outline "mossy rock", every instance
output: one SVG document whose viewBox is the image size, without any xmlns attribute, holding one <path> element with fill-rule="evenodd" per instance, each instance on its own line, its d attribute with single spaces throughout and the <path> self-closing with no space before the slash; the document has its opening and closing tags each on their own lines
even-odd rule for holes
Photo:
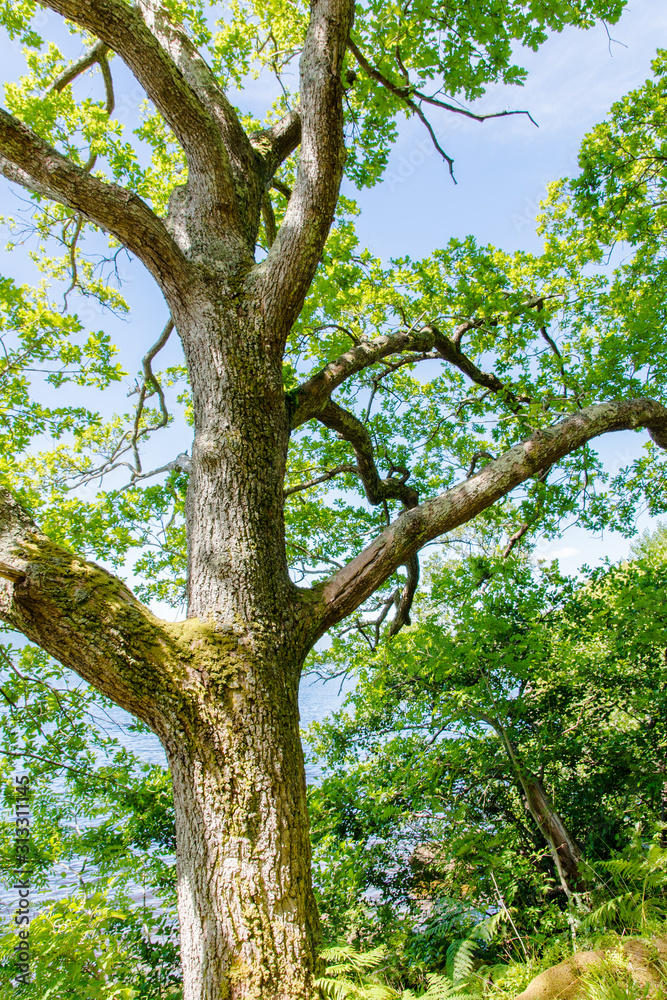
<svg viewBox="0 0 667 1000">
<path fill-rule="evenodd" d="M 667 937 L 657 937 L 652 939 L 619 938 L 617 942 L 606 947 L 576 953 L 570 958 L 546 970 L 535 977 L 515 1000 L 582 1000 L 590 995 L 592 982 L 598 980 L 631 982 L 635 986 L 647 991 L 648 996 L 667 990 Z"/>
</svg>

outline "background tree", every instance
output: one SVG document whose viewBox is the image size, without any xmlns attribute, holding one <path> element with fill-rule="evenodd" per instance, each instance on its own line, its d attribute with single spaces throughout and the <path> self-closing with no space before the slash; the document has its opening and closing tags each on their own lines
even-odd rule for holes
<svg viewBox="0 0 667 1000">
<path fill-rule="evenodd" d="M 326 778 L 310 791 L 314 841 L 325 917 L 330 934 L 353 928 L 369 938 L 408 933 L 408 948 L 432 968 L 444 963 L 449 946 L 484 918 L 498 914 L 506 953 L 520 958 L 523 940 L 535 947 L 564 929 L 570 903 L 592 905 L 611 880 L 604 862 L 631 847 L 635 861 L 662 823 L 662 803 L 666 681 L 664 653 L 667 623 L 661 603 L 666 567 L 664 556 L 653 543 L 647 553 L 631 562 L 596 570 L 581 581 L 561 577 L 555 565 L 538 570 L 523 558 L 497 562 L 477 557 L 433 568 L 429 598 L 420 601 L 418 622 L 372 653 L 360 642 L 353 657 L 346 651 L 343 660 L 360 678 L 344 709 L 311 731 Z"/>
<path fill-rule="evenodd" d="M 504 254 L 468 240 L 451 243 L 427 261 L 382 263 L 358 248 L 351 223 L 354 206 L 338 195 L 344 167 L 355 184 L 371 184 L 381 175 L 401 111 L 414 114 L 431 130 L 425 108 L 472 114 L 441 96 L 475 99 L 489 82 L 522 80 L 511 54 L 515 42 L 537 47 L 550 29 L 619 17 L 617 0 L 586 0 L 574 5 L 461 5 L 444 15 L 438 7 L 358 9 L 338 0 L 319 0 L 310 8 L 237 4 L 213 27 L 198 4 L 57 1 L 43 4 L 73 25 L 61 48 L 36 36 L 30 1 L 4 13 L 5 27 L 28 46 L 28 76 L 6 91 L 7 111 L 0 112 L 0 170 L 33 194 L 39 264 L 62 286 L 65 308 L 85 295 L 121 311 L 123 299 L 98 273 L 93 260 L 109 234 L 108 262 L 124 247 L 151 273 L 166 301 L 164 332 L 147 338 L 134 412 L 103 420 L 98 407 L 53 407 L 51 389 L 68 379 L 101 389 L 119 377 L 103 334 L 88 338 L 77 322 L 62 318 L 41 293 L 8 298 L 8 359 L 1 376 L 18 379 L 8 401 L 24 421 L 7 432 L 0 503 L 0 617 L 150 727 L 165 747 L 173 781 L 185 998 L 310 995 L 320 930 L 310 882 L 310 850 L 296 692 L 303 660 L 318 638 L 380 592 L 376 635 L 395 606 L 391 633 L 408 621 L 421 547 L 488 511 L 514 545 L 541 519 L 553 529 L 560 515 L 584 507 L 590 523 L 632 520 L 629 504 L 589 498 L 601 465 L 586 443 L 611 430 L 646 427 L 659 446 L 667 441 L 662 352 L 638 368 L 641 337 L 610 337 L 601 277 L 581 271 L 587 245 L 556 236 L 546 258 Z M 259 65 L 284 76 L 299 56 L 299 98 L 285 89 L 263 123 L 234 110 L 224 91 Z M 140 596 L 187 600 L 186 622 L 159 621 L 118 579 L 86 558 L 94 555 L 119 568 L 133 548 L 148 578 Z M 166 394 L 179 385 L 184 417 L 195 429 L 191 453 L 174 455 L 157 470 L 145 466 L 148 441 L 172 420 Z M 114 116 L 114 55 L 118 55 L 148 96 L 144 120 L 128 142 Z M 183 364 L 156 375 L 152 363 L 175 329 L 183 346 Z M 44 355 L 47 395 L 35 406 L 29 361 Z M 62 440 L 44 455 L 26 451 L 30 437 L 49 430 Z M 107 477 L 105 490 L 91 500 L 81 488 Z M 21 309 L 35 316 L 26 348 Z M 519 503 L 499 502 L 530 480 Z M 80 92 L 91 69 L 97 97 Z M 638 485 L 657 473 L 649 462 Z M 372 510 L 359 507 L 359 487 Z M 626 314 L 612 313 L 620 332 Z"/>
</svg>

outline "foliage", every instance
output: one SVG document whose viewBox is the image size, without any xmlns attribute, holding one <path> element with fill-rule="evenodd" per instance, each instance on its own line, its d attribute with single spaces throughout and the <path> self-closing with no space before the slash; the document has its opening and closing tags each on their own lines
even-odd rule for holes
<svg viewBox="0 0 667 1000">
<path fill-rule="evenodd" d="M 359 416 L 371 435 L 382 475 L 404 467 L 422 500 L 458 482 L 467 470 L 589 402 L 647 393 L 662 400 L 667 382 L 662 341 L 662 224 L 660 158 L 666 64 L 662 54 L 654 63 L 654 77 L 612 110 L 611 119 L 584 141 L 581 177 L 554 189 L 544 214 L 545 252 L 509 254 L 471 238 L 452 240 L 425 260 L 382 261 L 360 245 L 354 229 L 355 203 L 343 196 L 318 273 L 288 345 L 284 371 L 288 389 L 361 340 L 431 324 L 453 337 L 462 328 L 461 350 L 470 361 L 501 380 L 501 393 L 473 386 L 459 368 L 431 360 L 422 352 L 372 366 L 349 381 L 336 398 Z M 20 357 L 22 383 L 0 379 L 7 432 L 0 459 L 0 473 L 23 496 L 53 539 L 117 567 L 134 568 L 144 597 L 182 606 L 185 575 L 184 495 L 188 464 L 177 460 L 189 444 L 189 399 L 183 364 L 171 364 L 155 376 L 168 401 L 169 420 L 162 425 L 153 384 L 140 418 L 111 390 L 136 361 L 124 350 L 120 365 L 112 360 L 114 348 L 106 332 L 87 337 L 75 312 L 122 313 L 127 304 L 114 290 L 117 252 L 85 221 L 80 230 L 72 211 L 39 203 L 34 219 L 16 220 L 15 246 L 32 226 L 36 260 L 55 292 L 67 292 L 64 311 L 46 298 L 4 285 L 8 298 L 5 342 L 11 366 Z M 427 3 L 409 13 L 372 6 L 357 14 L 357 45 L 394 81 L 402 63 L 413 76 L 412 101 L 433 78 L 451 94 L 477 96 L 489 82 L 520 80 L 510 40 L 538 46 L 545 30 L 619 15 L 621 4 L 596 3 L 462 7 L 445 30 L 439 12 Z M 47 139 L 83 162 L 94 152 L 98 172 L 137 191 L 163 213 L 171 187 L 187 176 L 182 156 L 159 116 L 146 107 L 139 123 L 106 116 L 104 100 L 77 99 L 81 82 L 53 90 L 67 59 L 66 47 L 34 45 L 25 79 L 8 91 L 9 106 Z M 397 500 L 369 509 L 360 495 L 358 477 L 350 471 L 328 472 L 351 464 L 351 446 L 322 425 L 306 427 L 292 435 L 287 476 L 288 557 L 297 580 L 321 577 L 358 550 L 401 509 Z M 509 537 L 527 523 L 526 543 L 538 530 L 552 536 L 572 518 L 595 530 L 607 524 L 631 534 L 636 506 L 647 499 L 654 513 L 664 509 L 663 464 L 650 444 L 643 457 L 614 479 L 590 445 L 564 460 L 545 482 L 536 481 L 478 517 L 478 531 Z M 174 4 L 174 10 L 209 52 L 221 79 L 240 82 L 251 71 L 286 73 L 303 35 L 306 9 L 292 5 L 276 24 L 272 4 L 236 4 L 224 22 L 213 26 L 197 4 Z M 358 67 L 347 98 L 354 146 L 347 167 L 360 185 L 378 178 L 401 106 L 401 99 Z M 626 237 L 634 242 L 633 261 L 610 274 L 596 266 L 611 243 Z M 630 127 L 648 178 L 638 188 L 619 139 Z M 59 406 L 50 386 L 75 381 L 79 405 Z M 156 446 L 169 460 L 152 464 L 149 451 Z M 27 6 L 18 29 L 27 32 L 33 9 Z M 400 584 L 400 574 L 386 583 L 382 598 Z M 276 194 L 278 223 L 286 201 Z M 46 390 L 50 405 L 33 401 Z M 73 28 L 69 46 L 83 37 Z M 33 439 L 40 453 L 24 450 Z M 281 96 L 269 119 L 285 104 Z M 283 178 L 291 184 L 293 163 Z"/>
<path fill-rule="evenodd" d="M 341 713 L 311 728 L 311 742 L 327 775 L 320 788 L 310 789 L 317 872 L 336 864 L 336 886 L 317 874 L 328 933 L 338 935 L 343 921 L 358 920 L 365 933 L 386 934 L 400 913 L 412 915 L 413 932 L 406 945 L 408 953 L 444 969 L 452 942 L 465 937 L 456 927 L 470 928 L 491 913 L 503 914 L 495 930 L 508 956 L 520 954 L 526 934 L 534 946 L 567 929 L 566 914 L 546 844 L 524 804 L 520 776 L 539 776 L 561 816 L 580 843 L 598 881 L 612 854 L 640 842 L 660 816 L 663 776 L 661 733 L 665 732 L 665 649 L 667 624 L 662 603 L 666 565 L 659 553 L 594 572 L 583 583 L 562 576 L 554 565 L 535 569 L 522 558 L 485 563 L 482 586 L 477 558 L 432 567 L 430 596 L 423 596 L 414 626 L 372 652 L 358 644 L 350 665 L 359 682 Z M 425 922 L 419 915 L 426 904 L 434 907 Z"/>
<path fill-rule="evenodd" d="M 91 1000 L 180 1000 L 177 937 L 173 921 L 156 915 L 149 910 L 135 907 L 127 899 L 110 897 L 104 890 L 67 897 L 40 908 L 40 912 L 30 923 L 31 968 L 35 972 L 30 984 L 20 987 L 20 995 L 31 1000 L 58 1000 L 63 997 Z M 15 928 L 10 923 L 0 938 L 0 987 L 9 997 L 15 972 L 13 951 L 16 943 Z"/>
<path fill-rule="evenodd" d="M 387 951 L 384 945 L 367 952 L 358 952 L 352 946 L 330 948 L 321 955 L 328 962 L 325 974 L 316 983 L 325 995 L 333 1000 L 397 1000 L 451 1000 L 454 996 L 464 1000 L 478 1000 L 479 994 L 463 992 L 455 987 L 455 982 L 443 975 L 431 974 L 426 976 L 426 988 L 416 993 L 409 989 L 397 990 L 383 981 L 381 964 L 387 960 Z"/>
<path fill-rule="evenodd" d="M 81 880 L 89 887 L 111 877 L 119 890 L 130 886 L 161 898 L 164 905 L 173 912 L 175 901 L 174 834 L 171 784 L 166 767 L 146 763 L 122 744 L 129 734 L 147 733 L 146 727 L 120 714 L 112 704 L 34 646 L 16 650 L 5 646 L 0 666 L 0 686 L 5 706 L 0 715 L 0 735 L 3 757 L 21 761 L 21 769 L 30 779 L 33 826 L 31 834 L 33 880 L 42 889 L 58 877 Z M 0 826 L 0 858 L 4 880 L 11 880 L 13 843 L 10 818 Z M 10 781 L 3 789 L 4 808 L 12 809 L 13 787 Z"/>
<path fill-rule="evenodd" d="M 605 883 L 605 900 L 588 914 L 581 923 L 584 928 L 612 928 L 643 933 L 663 923 L 667 917 L 667 849 L 658 842 L 654 842 L 645 854 L 640 853 L 641 848 L 628 851 L 625 857 L 616 857 L 595 864 L 595 875 Z"/>
</svg>

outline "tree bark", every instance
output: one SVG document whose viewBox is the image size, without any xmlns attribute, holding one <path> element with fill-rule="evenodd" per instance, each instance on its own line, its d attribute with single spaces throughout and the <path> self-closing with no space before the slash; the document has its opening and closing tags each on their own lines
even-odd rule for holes
<svg viewBox="0 0 667 1000">
<path fill-rule="evenodd" d="M 485 721 L 492 725 L 505 747 L 508 756 L 525 796 L 526 807 L 548 845 L 563 889 L 568 899 L 573 900 L 582 888 L 582 879 L 579 867 L 582 855 L 579 846 L 555 808 L 540 779 L 529 770 L 518 757 L 515 747 L 504 726 L 497 720 L 485 717 Z"/>
<path fill-rule="evenodd" d="M 319 922 L 311 885 L 309 832 L 303 759 L 298 726 L 298 683 L 300 664 L 288 648 L 277 657 L 272 635 L 264 647 L 228 633 L 222 643 L 217 632 L 204 657 L 198 652 L 194 661 L 204 684 L 164 741 L 172 774 L 176 820 L 179 912 L 185 1000 L 249 1000 L 253 998 L 312 998 L 319 941 Z"/>
<path fill-rule="evenodd" d="M 541 782 L 536 776 L 520 771 L 518 776 L 526 798 L 527 808 L 547 843 L 555 865 L 563 889 L 570 900 L 582 891 L 582 877 L 579 867 L 581 859 L 581 850 L 552 803 Z"/>
</svg>

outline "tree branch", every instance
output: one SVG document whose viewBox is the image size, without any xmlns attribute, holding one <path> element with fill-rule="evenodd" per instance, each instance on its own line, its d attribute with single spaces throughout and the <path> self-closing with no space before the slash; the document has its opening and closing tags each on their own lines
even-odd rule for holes
<svg viewBox="0 0 667 1000">
<path fill-rule="evenodd" d="M 126 710 L 142 719 L 155 730 L 160 728 L 159 693 L 164 687 L 166 676 L 165 663 L 173 659 L 169 639 L 160 622 L 132 595 L 122 582 L 100 567 L 58 546 L 43 534 L 6 489 L 0 486 L 0 564 L 5 582 L 0 584 L 0 619 L 40 646 Z"/>
<path fill-rule="evenodd" d="M 273 175 L 278 168 L 297 148 L 301 140 L 301 118 L 299 112 L 291 111 L 278 122 L 270 128 L 259 130 L 251 134 L 249 138 L 252 146 L 262 157 L 266 166 L 268 176 L 276 188 L 280 182 L 273 182 Z M 281 185 L 280 190 L 286 186 Z"/>
<path fill-rule="evenodd" d="M 523 110 L 507 111 L 485 114 L 477 114 L 462 107 L 422 93 L 410 83 L 409 76 L 401 60 L 398 47 L 396 53 L 400 72 L 405 82 L 405 86 L 399 86 L 370 64 L 353 40 L 348 39 L 348 48 L 366 74 L 404 103 L 413 113 L 417 115 L 428 131 L 435 148 L 448 165 L 450 174 L 454 180 L 453 160 L 440 146 L 434 131 L 418 102 L 423 102 L 479 122 L 491 119 L 515 115 L 526 115 L 533 124 L 537 125 L 529 112 Z"/>
<path fill-rule="evenodd" d="M 166 293 L 177 291 L 189 274 L 190 266 L 161 221 L 139 196 L 119 186 L 101 181 L 67 159 L 15 117 L 0 108 L 0 172 L 8 179 L 39 195 L 66 205 L 115 236 L 144 263 Z"/>
<path fill-rule="evenodd" d="M 384 582 L 399 565 L 403 564 L 428 542 L 467 522 L 518 486 L 597 436 L 614 431 L 645 427 L 657 445 L 667 451 L 667 408 L 651 399 L 637 399 L 606 402 L 586 407 L 552 427 L 535 432 L 532 436 L 489 463 L 476 475 L 441 495 L 403 513 L 361 553 L 316 590 L 320 599 L 319 610 L 314 622 L 314 633 L 318 636 L 353 611 Z"/>
<path fill-rule="evenodd" d="M 419 556 L 415 553 L 404 563 L 407 573 L 406 583 L 400 595 L 396 612 L 388 632 L 389 637 L 395 636 L 403 626 L 411 624 L 410 612 L 419 581 L 420 573 Z"/>
<path fill-rule="evenodd" d="M 299 387 L 293 394 L 294 406 L 291 423 L 293 430 L 318 414 L 326 406 L 332 392 L 352 375 L 382 360 L 391 354 L 417 350 L 424 352 L 428 351 L 434 346 L 435 338 L 431 327 L 417 331 L 404 331 L 394 334 L 381 336 L 358 344 L 334 361 L 327 365 Z"/>
<path fill-rule="evenodd" d="M 50 90 L 60 92 L 80 75 L 97 63 L 106 58 L 108 47 L 104 42 L 97 42 L 90 50 L 61 73 L 51 85 Z"/>
<path fill-rule="evenodd" d="M 277 335 L 285 337 L 299 313 L 318 264 L 334 217 L 345 161 L 342 66 L 354 10 L 353 0 L 314 0 L 300 63 L 300 98 L 301 140 L 297 178 L 280 230 L 265 260 L 252 270 L 249 280 L 268 328 L 275 327 Z"/>
<path fill-rule="evenodd" d="M 418 503 L 418 492 L 405 484 L 410 472 L 406 469 L 394 467 L 392 471 L 401 472 L 401 479 L 392 477 L 381 479 L 375 464 L 373 444 L 366 426 L 353 414 L 330 401 L 318 415 L 320 422 L 333 429 L 353 446 L 356 460 L 355 470 L 361 479 L 368 502 L 376 506 L 390 499 L 398 499 L 403 503 L 405 511 L 414 508 Z M 389 637 L 396 635 L 405 624 L 410 624 L 410 611 L 419 580 L 419 561 L 416 552 L 405 561 L 407 580 L 404 587 L 389 604 L 396 603 L 396 612 L 388 632 Z M 389 610 L 389 605 L 375 625 L 377 633 Z"/>
<path fill-rule="evenodd" d="M 142 360 L 142 367 L 144 375 L 143 381 L 139 390 L 139 399 L 136 408 L 131 440 L 131 445 L 135 462 L 136 477 L 133 473 L 133 479 L 141 475 L 143 470 L 139 453 L 139 437 L 148 433 L 166 426 L 169 420 L 169 415 L 162 387 L 152 369 L 152 362 L 156 356 L 166 344 L 174 328 L 174 320 L 170 317 L 156 343 L 151 347 Z M 145 402 L 147 395 L 155 392 L 158 396 L 160 411 L 160 419 L 154 427 L 141 429 L 140 424 Z"/>
<path fill-rule="evenodd" d="M 160 4 L 149 0 L 130 6 L 122 0 L 44 0 L 44 5 L 77 23 L 98 37 L 121 57 L 151 99 L 185 151 L 189 169 L 188 189 L 213 216 L 213 222 L 234 219 L 238 222 L 237 203 L 227 149 L 244 159 L 244 168 L 251 162 L 252 150 L 233 110 L 215 82 L 215 78 L 185 34 L 170 23 Z"/>
<path fill-rule="evenodd" d="M 403 474 L 400 480 L 392 477 L 381 480 L 375 463 L 373 445 L 368 430 L 355 415 L 336 404 L 330 401 L 318 415 L 318 420 L 326 426 L 334 430 L 354 447 L 356 462 L 356 469 L 361 479 L 368 502 L 375 506 L 389 499 L 401 500 L 406 508 L 415 507 L 418 501 L 418 495 L 414 489 L 406 485 L 407 470 L 400 470 Z"/>
<path fill-rule="evenodd" d="M 349 473 L 360 474 L 357 466 L 349 464 L 343 464 L 325 472 L 321 475 L 313 479 L 285 489 L 283 494 L 285 498 L 295 494 L 315 487 L 329 481 L 342 473 Z M 0 575 L 3 569 L 0 565 Z"/>
<path fill-rule="evenodd" d="M 460 342 L 463 332 L 481 324 L 481 321 L 468 321 L 458 327 L 453 338 L 446 337 L 433 323 L 417 331 L 411 329 L 361 342 L 319 371 L 292 393 L 293 408 L 291 422 L 292 429 L 317 416 L 329 399 L 333 391 L 353 375 L 393 354 L 417 350 L 425 357 L 433 360 L 432 348 L 437 352 L 437 356 L 456 367 L 473 382 L 497 394 L 501 394 L 513 412 L 518 412 L 528 398 L 516 396 L 496 375 L 482 371 L 460 348 Z"/>
</svg>

